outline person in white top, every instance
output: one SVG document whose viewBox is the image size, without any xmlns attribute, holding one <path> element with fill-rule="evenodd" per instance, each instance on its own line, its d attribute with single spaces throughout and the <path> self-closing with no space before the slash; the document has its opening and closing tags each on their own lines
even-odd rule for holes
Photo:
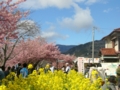
<svg viewBox="0 0 120 90">
<path fill-rule="evenodd" d="M 54 66 L 51 66 L 50 68 L 51 72 L 54 72 Z"/>
<path fill-rule="evenodd" d="M 64 64 L 66 65 L 65 72 L 65 73 L 69 73 L 71 69 L 69 65 L 69 63 Z"/>
<path fill-rule="evenodd" d="M 55 71 L 55 63 L 51 63 L 50 66 L 50 71 L 53 72 Z"/>
</svg>

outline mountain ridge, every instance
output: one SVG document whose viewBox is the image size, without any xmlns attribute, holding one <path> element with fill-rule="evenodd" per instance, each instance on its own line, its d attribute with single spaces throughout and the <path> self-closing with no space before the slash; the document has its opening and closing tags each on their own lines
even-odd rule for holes
<svg viewBox="0 0 120 90">
<path fill-rule="evenodd" d="M 86 42 L 88 43 L 77 45 L 68 45 L 68 48 L 66 44 L 64 48 L 64 45 L 62 45 L 62 49 L 58 44 L 59 50 L 60 48 L 61 53 L 66 54 L 74 55 L 78 57 L 90 57 L 88 58 L 92 57 L 92 42 Z M 99 51 L 101 48 L 105 48 L 105 41 L 101 40 L 95 40 L 94 43 L 94 57 L 97 58 L 99 57 Z"/>
<path fill-rule="evenodd" d="M 60 49 L 61 53 L 63 53 L 76 46 L 78 45 L 65 45 L 57 44 L 58 48 Z"/>
</svg>

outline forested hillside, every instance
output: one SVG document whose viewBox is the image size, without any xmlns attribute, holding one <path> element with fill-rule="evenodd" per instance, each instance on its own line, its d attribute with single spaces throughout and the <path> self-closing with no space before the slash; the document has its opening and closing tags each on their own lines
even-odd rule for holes
<svg viewBox="0 0 120 90">
<path fill-rule="evenodd" d="M 67 47 L 66 45 L 65 48 L 63 44 L 61 49 L 60 47 L 59 47 L 62 53 L 67 54 L 72 54 L 70 55 L 74 54 L 75 56 L 86 57 L 92 57 L 92 42 L 88 42 L 88 43 L 77 45 L 79 46 L 74 46 L 72 47 L 69 46 Z M 101 40 L 98 40 L 94 41 L 94 57 L 99 57 L 99 52 L 100 48 L 104 48 L 105 46 L 105 42 Z M 65 50 L 68 49 L 68 48 L 69 47 L 69 49 L 70 50 L 68 50 L 65 52 L 66 51 L 62 52 L 64 48 Z"/>
</svg>

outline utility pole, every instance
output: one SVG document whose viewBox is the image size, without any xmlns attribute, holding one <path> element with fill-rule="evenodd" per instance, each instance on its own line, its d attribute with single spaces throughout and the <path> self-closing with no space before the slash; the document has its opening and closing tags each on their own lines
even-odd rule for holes
<svg viewBox="0 0 120 90">
<path fill-rule="evenodd" d="M 94 37 L 95 29 L 98 29 L 95 27 L 93 27 L 92 32 L 92 63 L 94 63 Z"/>
</svg>

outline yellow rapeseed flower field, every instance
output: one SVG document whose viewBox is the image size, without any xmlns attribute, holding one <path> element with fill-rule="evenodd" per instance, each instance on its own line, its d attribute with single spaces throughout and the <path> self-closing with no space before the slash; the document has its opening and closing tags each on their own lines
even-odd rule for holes
<svg viewBox="0 0 120 90">
<path fill-rule="evenodd" d="M 46 73 L 44 73 L 44 70 L 40 69 L 39 72 L 41 74 L 39 74 L 35 71 L 26 78 L 22 78 L 22 76 L 19 77 L 19 78 L 15 76 L 13 73 L 9 75 L 9 76 L 2 80 L 2 85 L 0 86 L 0 90 L 101 90 L 101 82 L 100 84 L 101 80 L 100 77 L 96 82 L 92 83 L 91 82 L 89 78 L 85 78 L 83 74 L 81 73 L 79 73 L 73 70 L 70 71 L 70 73 L 66 74 L 62 71 L 60 70 L 61 71 L 56 71 L 53 73 L 50 71 L 49 71 Z M 13 74 L 14 75 L 14 79 L 13 76 Z"/>
</svg>

